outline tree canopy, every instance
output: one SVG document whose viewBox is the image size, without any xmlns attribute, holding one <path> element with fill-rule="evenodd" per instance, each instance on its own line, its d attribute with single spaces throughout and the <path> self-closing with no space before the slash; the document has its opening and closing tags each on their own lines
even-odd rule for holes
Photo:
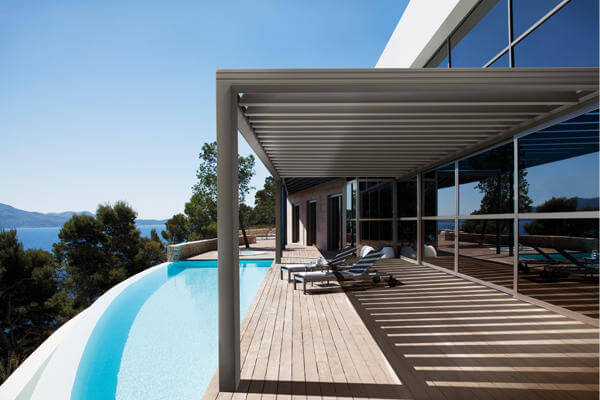
<svg viewBox="0 0 600 400">
<path fill-rule="evenodd" d="M 217 142 L 210 142 L 203 145 L 199 156 L 200 164 L 196 173 L 197 181 L 192 188 L 192 195 L 189 201 L 185 204 L 184 213 L 175 215 L 167 221 L 166 230 L 162 233 L 163 237 L 171 243 L 177 243 L 190 240 L 197 240 L 213 238 L 217 236 Z M 271 219 L 267 218 L 269 197 L 272 196 L 272 189 L 267 185 L 272 185 L 272 178 L 268 177 L 265 181 L 265 188 L 257 193 L 261 200 L 255 200 L 255 206 L 259 206 L 260 217 L 256 217 L 256 209 L 244 204 L 251 189 L 251 180 L 255 172 L 255 159 L 253 155 L 245 156 L 238 155 L 238 189 L 240 225 L 242 229 L 247 226 L 266 225 L 272 220 L 274 225 L 274 213 Z"/>
</svg>

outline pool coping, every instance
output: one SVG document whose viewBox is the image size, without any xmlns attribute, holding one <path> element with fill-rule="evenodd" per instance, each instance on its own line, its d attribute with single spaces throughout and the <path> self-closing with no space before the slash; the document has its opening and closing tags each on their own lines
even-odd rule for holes
<svg viewBox="0 0 600 400">
<path fill-rule="evenodd" d="M 43 342 L 9 377 L 0 387 L 0 398 L 15 399 L 23 392 L 32 390 L 31 399 L 37 399 L 44 400 L 50 398 L 70 399 L 78 365 L 88 340 L 97 322 L 116 297 L 132 284 L 142 278 L 156 270 L 164 267 L 171 263 L 165 262 L 149 268 L 121 282 L 110 289 L 101 296 L 90 306 L 68 321 Z M 38 379 L 33 379 L 41 371 Z M 68 342 L 67 346 L 60 345 Z"/>
</svg>

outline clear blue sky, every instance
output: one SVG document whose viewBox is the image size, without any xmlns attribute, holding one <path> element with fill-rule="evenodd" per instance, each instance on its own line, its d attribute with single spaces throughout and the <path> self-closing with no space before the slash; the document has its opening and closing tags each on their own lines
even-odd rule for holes
<svg viewBox="0 0 600 400">
<path fill-rule="evenodd" d="M 0 2 L 0 161 L 0 202 L 31 211 L 95 210 L 99 203 L 127 200 L 143 218 L 167 218 L 182 210 L 191 193 L 201 144 L 215 139 L 214 81 L 216 68 L 360 67 L 374 67 L 408 1 L 353 1 L 343 0 L 265 1 L 14 1 Z M 259 189 L 268 173 L 259 160 L 254 185 Z M 248 154 L 250 149 L 240 136 L 240 153 Z"/>
</svg>

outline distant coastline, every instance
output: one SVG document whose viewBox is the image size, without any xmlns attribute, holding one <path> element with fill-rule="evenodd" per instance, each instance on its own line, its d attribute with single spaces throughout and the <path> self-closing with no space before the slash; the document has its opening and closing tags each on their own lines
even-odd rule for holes
<svg viewBox="0 0 600 400">
<path fill-rule="evenodd" d="M 40 249 L 52 252 L 53 244 L 59 241 L 58 235 L 62 227 L 58 226 L 56 227 L 22 227 L 16 228 L 18 240 L 22 243 L 25 250 L 32 249 Z M 140 231 L 140 235 L 143 237 L 150 237 L 152 229 L 155 229 L 163 242 L 161 232 L 166 229 L 164 224 L 155 224 L 147 225 L 137 224 L 137 227 Z"/>
<path fill-rule="evenodd" d="M 60 227 L 74 215 L 85 215 L 94 216 L 94 214 L 88 211 L 69 211 L 57 213 L 44 213 L 21 210 L 6 204 L 0 203 L 0 229 L 29 228 L 53 228 Z M 164 225 L 167 220 L 147 219 L 137 219 L 135 223 L 139 226 L 158 225 Z"/>
</svg>

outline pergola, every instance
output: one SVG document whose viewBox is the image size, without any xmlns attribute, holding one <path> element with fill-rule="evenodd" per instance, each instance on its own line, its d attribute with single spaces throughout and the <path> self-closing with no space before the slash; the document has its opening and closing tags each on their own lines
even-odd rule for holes
<svg viewBox="0 0 600 400">
<path fill-rule="evenodd" d="M 238 130 L 279 184 L 282 178 L 385 177 L 408 177 L 488 147 L 519 134 L 531 132 L 598 106 L 599 68 L 555 68 L 555 69 L 352 69 L 218 70 L 216 74 L 218 165 L 219 385 L 220 391 L 234 391 L 239 383 L 240 363 L 237 138 Z M 281 259 L 282 215 L 281 193 L 277 190 L 276 241 L 276 263 Z"/>
</svg>

